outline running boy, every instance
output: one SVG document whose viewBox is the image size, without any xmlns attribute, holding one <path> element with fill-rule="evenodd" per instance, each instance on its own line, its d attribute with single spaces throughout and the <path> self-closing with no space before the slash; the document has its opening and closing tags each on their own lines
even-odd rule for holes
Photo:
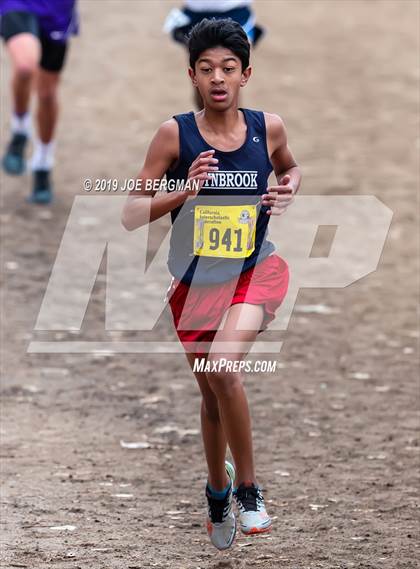
<svg viewBox="0 0 420 569">
<path fill-rule="evenodd" d="M 68 38 L 77 31 L 77 20 L 75 10 L 75 0 L 0 0 L 0 34 L 3 38 L 12 64 L 12 92 L 13 108 L 11 122 L 11 136 L 2 162 L 4 170 L 11 175 L 19 175 L 25 172 L 25 149 L 30 137 L 31 125 L 29 108 L 31 91 L 34 85 L 38 99 L 38 111 L 37 116 L 38 138 L 35 142 L 31 165 L 33 176 L 33 186 L 30 201 L 46 205 L 52 198 L 51 170 L 54 162 L 54 137 L 58 114 L 58 86 L 67 51 Z"/>
<path fill-rule="evenodd" d="M 123 225 L 131 231 L 170 212 L 173 224 L 168 265 L 173 277 L 170 293 L 170 304 L 178 334 L 202 394 L 201 419 L 203 440 L 208 469 L 206 492 L 208 503 L 207 529 L 212 543 L 219 549 L 226 549 L 232 544 L 236 529 L 236 519 L 232 509 L 233 496 L 237 504 L 241 530 L 246 534 L 265 532 L 271 528 L 271 520 L 265 509 L 263 496 L 255 475 L 250 415 L 241 375 L 233 364 L 243 360 L 259 332 L 272 320 L 286 293 L 288 281 L 288 265 L 274 251 L 274 245 L 266 239 L 266 230 L 270 217 L 285 212 L 300 184 L 300 172 L 288 146 L 285 126 L 279 116 L 238 107 L 239 90 L 247 84 L 251 74 L 249 63 L 250 44 L 241 26 L 231 20 L 204 20 L 194 27 L 189 38 L 190 70 L 191 81 L 199 90 L 204 102 L 203 111 L 178 115 L 162 124 L 152 141 L 139 176 L 143 182 L 142 189 L 128 197 L 122 216 Z M 166 172 L 167 179 L 195 181 L 199 187 L 157 195 L 147 191 L 144 182 L 161 178 Z M 268 178 L 274 168 L 278 184 L 267 189 Z M 194 370 L 195 363 L 203 359 L 210 364 L 202 371 Z M 236 467 L 224 461 L 228 444 Z M 223 358 L 231 364 L 229 368 L 220 366 Z"/>
</svg>

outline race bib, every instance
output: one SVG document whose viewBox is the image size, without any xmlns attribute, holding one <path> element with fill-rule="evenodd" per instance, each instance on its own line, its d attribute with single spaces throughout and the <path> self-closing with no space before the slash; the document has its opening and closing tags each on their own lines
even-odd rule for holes
<svg viewBox="0 0 420 569">
<path fill-rule="evenodd" d="M 196 206 L 194 213 L 194 237 L 193 250 L 195 255 L 226 258 L 246 258 L 255 250 L 256 216 L 256 205 L 234 206 L 220 206 L 208 205 L 206 206 Z"/>
</svg>

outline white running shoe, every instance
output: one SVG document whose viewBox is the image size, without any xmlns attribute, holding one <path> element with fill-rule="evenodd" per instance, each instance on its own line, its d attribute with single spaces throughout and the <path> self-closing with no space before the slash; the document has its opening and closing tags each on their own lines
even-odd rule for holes
<svg viewBox="0 0 420 569">
<path fill-rule="evenodd" d="M 243 483 L 234 491 L 234 495 L 239 511 L 239 518 L 241 531 L 246 535 L 262 533 L 270 531 L 272 523 L 271 519 L 267 513 L 264 502 L 264 499 L 260 489 L 252 483 Z"/>
<path fill-rule="evenodd" d="M 233 495 L 233 484 L 235 476 L 235 471 L 233 465 L 226 461 L 226 470 L 231 480 L 231 486 L 225 498 L 220 500 L 212 497 L 208 485 L 206 488 L 206 495 L 208 503 L 207 532 L 213 545 L 220 550 L 228 549 L 232 545 L 236 532 L 236 519 L 232 509 Z"/>
</svg>

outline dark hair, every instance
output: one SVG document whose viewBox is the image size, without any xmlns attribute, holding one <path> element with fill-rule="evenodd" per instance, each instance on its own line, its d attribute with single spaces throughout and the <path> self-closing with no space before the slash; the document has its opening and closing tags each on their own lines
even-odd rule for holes
<svg viewBox="0 0 420 569">
<path fill-rule="evenodd" d="M 234 53 L 240 60 L 242 65 L 242 71 L 246 69 L 249 65 L 250 53 L 250 44 L 246 34 L 240 24 L 230 18 L 220 19 L 208 19 L 204 18 L 192 28 L 188 38 L 189 62 L 192 69 L 193 69 L 202 52 L 213 47 L 223 47 L 228 49 Z"/>
</svg>

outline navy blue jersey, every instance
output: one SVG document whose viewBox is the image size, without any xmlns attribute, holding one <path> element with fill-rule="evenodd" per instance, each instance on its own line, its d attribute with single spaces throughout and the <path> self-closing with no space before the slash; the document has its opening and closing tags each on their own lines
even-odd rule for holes
<svg viewBox="0 0 420 569">
<path fill-rule="evenodd" d="M 196 198 L 188 200 L 185 204 L 171 211 L 172 227 L 168 265 L 171 274 L 186 284 L 207 285 L 228 281 L 259 263 L 275 250 L 274 244 L 267 240 L 267 228 L 270 216 L 266 213 L 269 207 L 258 205 L 262 194 L 267 193 L 268 179 L 272 169 L 267 149 L 265 121 L 263 112 L 246 109 L 239 109 L 243 112 L 247 127 L 246 139 L 241 147 L 233 151 L 222 151 L 215 149 L 214 157 L 218 159 L 219 171 L 210 173 L 211 179 L 206 181 Z M 218 258 L 195 255 L 193 243 L 194 223 L 194 210 L 197 205 L 216 204 L 221 206 L 230 205 L 256 205 L 255 247 L 252 254 L 244 258 Z M 179 126 L 179 159 L 175 167 L 166 172 L 167 180 L 187 180 L 189 167 L 200 153 L 214 148 L 202 138 L 196 122 L 195 114 L 191 112 L 174 116 Z"/>
</svg>

